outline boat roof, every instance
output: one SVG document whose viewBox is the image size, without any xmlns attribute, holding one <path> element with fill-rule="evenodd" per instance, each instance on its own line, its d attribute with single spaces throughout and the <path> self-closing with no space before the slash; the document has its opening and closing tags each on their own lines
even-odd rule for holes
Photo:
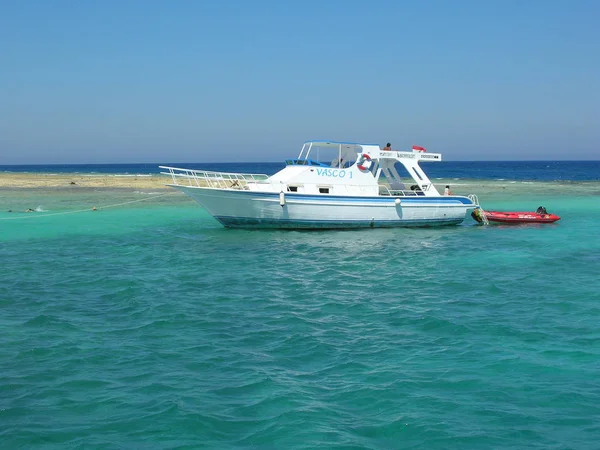
<svg viewBox="0 0 600 450">
<path fill-rule="evenodd" d="M 340 145 L 344 145 L 365 146 L 379 146 L 379 144 L 372 144 L 352 142 L 348 142 L 328 140 L 311 140 L 304 142 L 304 145 L 309 144 L 318 144 L 321 146 L 328 147 L 326 146 L 336 147 Z"/>
</svg>

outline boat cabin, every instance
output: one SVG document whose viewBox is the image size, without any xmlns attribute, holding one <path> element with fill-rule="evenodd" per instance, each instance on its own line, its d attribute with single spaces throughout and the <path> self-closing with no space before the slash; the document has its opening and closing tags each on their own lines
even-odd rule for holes
<svg viewBox="0 0 600 450">
<path fill-rule="evenodd" d="M 413 151 L 407 152 L 382 150 L 378 145 L 328 141 L 309 141 L 304 144 L 297 158 L 286 160 L 286 168 L 256 186 L 247 186 L 252 190 L 264 190 L 264 183 L 274 183 L 285 187 L 285 192 L 296 192 L 312 194 L 412 196 L 434 196 L 440 194 L 419 165 L 419 161 L 441 161 L 441 154 Z"/>
<path fill-rule="evenodd" d="M 292 193 L 315 195 L 354 196 L 441 196 L 419 165 L 421 161 L 441 161 L 441 154 L 416 150 L 406 151 L 383 150 L 376 144 L 366 144 L 330 141 L 307 141 L 296 158 L 286 160 L 284 168 L 272 176 L 204 171 L 175 168 L 160 166 L 169 171 L 164 173 L 172 176 L 175 186 L 178 179 L 186 180 L 190 186 L 263 192 Z"/>
</svg>

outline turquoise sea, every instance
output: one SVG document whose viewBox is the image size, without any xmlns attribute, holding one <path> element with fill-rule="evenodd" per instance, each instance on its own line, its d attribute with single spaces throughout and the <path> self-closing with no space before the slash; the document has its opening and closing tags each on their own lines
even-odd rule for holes
<svg viewBox="0 0 600 450">
<path fill-rule="evenodd" d="M 483 227 L 469 219 L 455 227 L 312 232 L 227 230 L 201 208 L 179 192 L 124 189 L 0 189 L 0 448 L 95 449 L 285 449 L 289 448 L 422 449 L 600 449 L 600 181 L 545 181 L 507 179 L 438 179 L 435 184 L 451 183 L 455 194 L 477 194 L 484 209 L 534 210 L 541 205 L 563 218 L 557 224 Z M 20 213 L 30 206 L 36 213 Z"/>
</svg>

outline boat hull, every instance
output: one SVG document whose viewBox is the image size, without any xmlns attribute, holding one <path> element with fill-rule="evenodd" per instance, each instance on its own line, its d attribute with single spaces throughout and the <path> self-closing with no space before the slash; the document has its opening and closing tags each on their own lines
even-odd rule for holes
<svg viewBox="0 0 600 450">
<path fill-rule="evenodd" d="M 467 197 L 454 196 L 448 197 L 427 197 L 423 196 L 407 197 L 359 197 L 286 193 L 282 196 L 278 193 L 171 185 L 197 201 L 225 227 L 236 228 L 320 229 L 406 227 L 457 225 L 463 222 L 468 212 L 477 206 Z"/>
</svg>

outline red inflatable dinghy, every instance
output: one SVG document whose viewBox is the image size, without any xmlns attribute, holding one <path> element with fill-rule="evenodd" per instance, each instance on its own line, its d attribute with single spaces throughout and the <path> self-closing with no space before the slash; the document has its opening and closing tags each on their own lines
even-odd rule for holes
<svg viewBox="0 0 600 450">
<path fill-rule="evenodd" d="M 482 218 L 483 213 L 489 222 L 511 224 L 534 223 L 552 223 L 561 220 L 559 216 L 553 214 L 549 214 L 544 207 L 539 207 L 536 212 L 513 212 L 485 211 L 478 208 L 472 212 L 472 216 L 477 222 L 481 223 L 485 220 Z"/>
</svg>

